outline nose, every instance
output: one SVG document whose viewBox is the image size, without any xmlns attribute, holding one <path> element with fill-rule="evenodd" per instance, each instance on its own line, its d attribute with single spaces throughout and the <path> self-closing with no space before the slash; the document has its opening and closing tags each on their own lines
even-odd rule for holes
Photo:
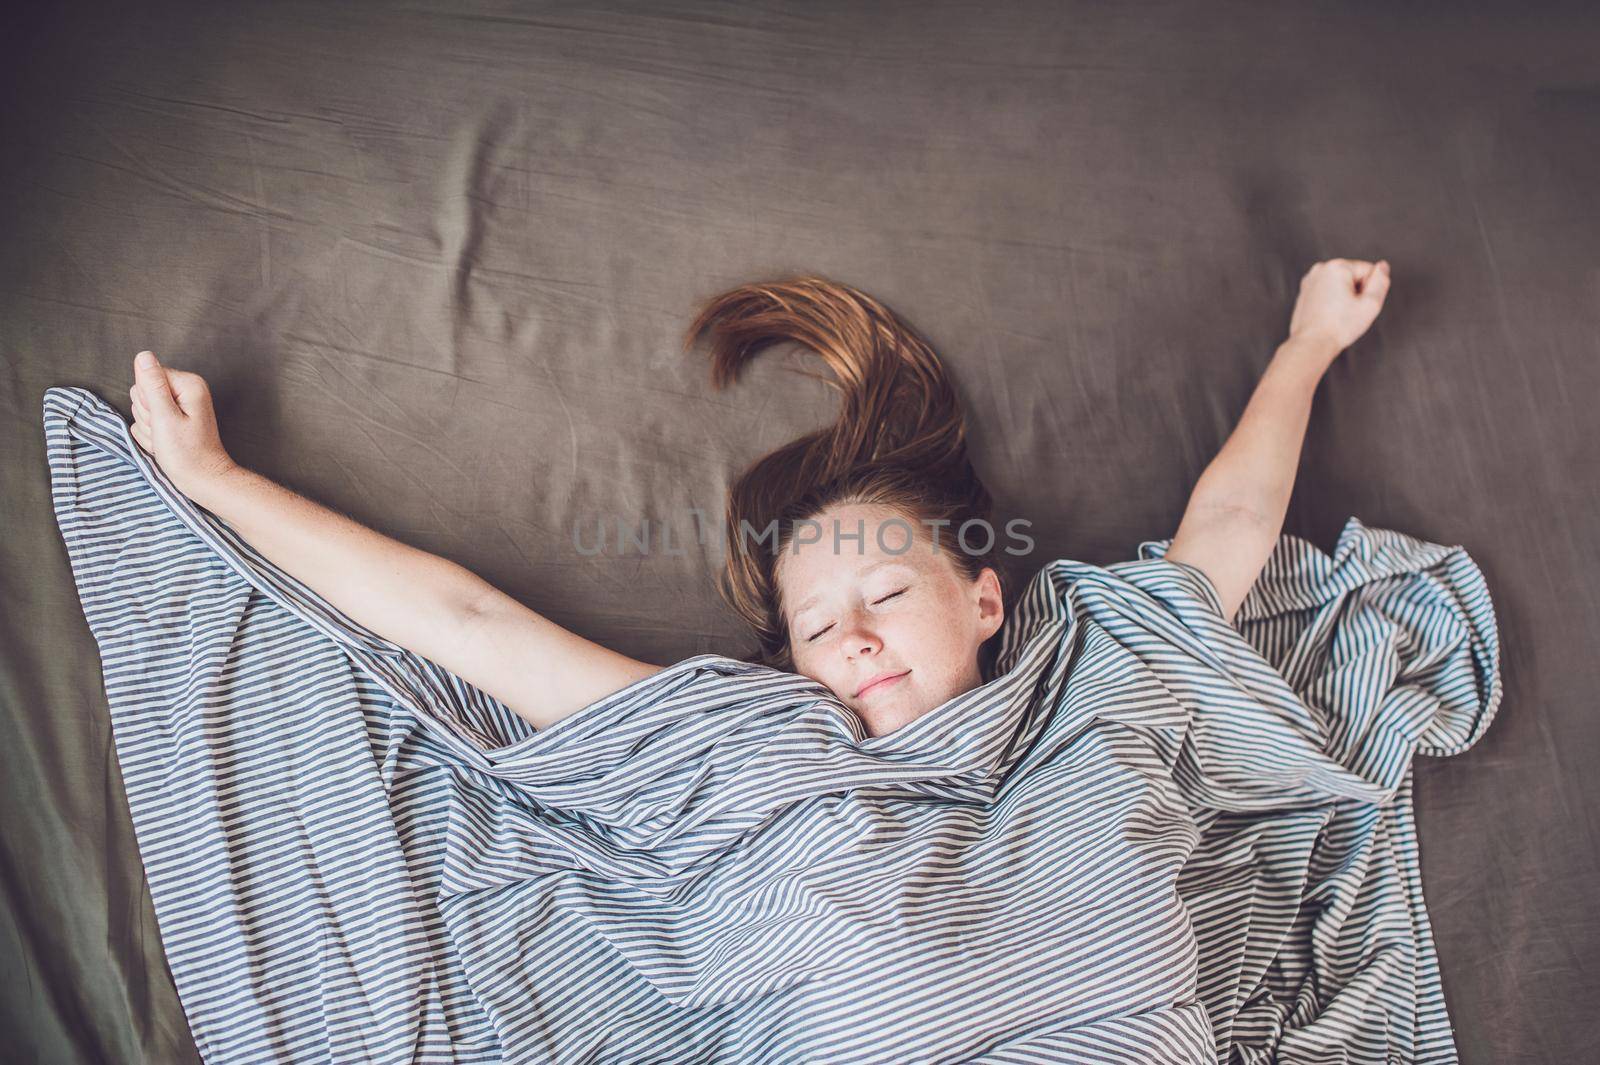
<svg viewBox="0 0 1600 1065">
<path fill-rule="evenodd" d="M 864 655 L 875 654 L 882 650 L 882 642 L 870 625 L 857 612 L 852 612 L 844 625 L 841 641 L 841 646 L 849 658 L 853 659 Z"/>
</svg>

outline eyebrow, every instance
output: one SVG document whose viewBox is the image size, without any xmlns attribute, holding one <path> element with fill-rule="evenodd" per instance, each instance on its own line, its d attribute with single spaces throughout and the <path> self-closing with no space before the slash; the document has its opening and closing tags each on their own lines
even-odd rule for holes
<svg viewBox="0 0 1600 1065">
<path fill-rule="evenodd" d="M 867 566 L 860 572 L 863 577 L 884 566 L 899 565 L 912 569 L 909 565 L 897 559 L 884 559 Z M 795 607 L 791 616 L 792 618 L 797 617 L 801 613 L 815 604 L 820 597 L 820 594 L 810 596 Z"/>
</svg>

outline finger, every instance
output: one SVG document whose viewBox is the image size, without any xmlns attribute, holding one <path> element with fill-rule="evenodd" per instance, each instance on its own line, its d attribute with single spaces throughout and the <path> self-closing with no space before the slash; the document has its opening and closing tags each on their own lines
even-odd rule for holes
<svg viewBox="0 0 1600 1065">
<path fill-rule="evenodd" d="M 186 414 L 194 412 L 207 400 L 209 393 L 203 378 L 196 373 L 168 370 L 167 375 L 178 404 Z"/>
<path fill-rule="evenodd" d="M 1375 265 L 1362 289 L 1361 296 L 1366 299 L 1381 302 L 1389 289 L 1391 280 L 1388 270 L 1383 264 Z"/>
<path fill-rule="evenodd" d="M 162 416 L 182 414 L 165 372 L 153 352 L 143 351 L 135 357 L 135 371 L 137 383 L 148 407 L 153 414 Z"/>
<path fill-rule="evenodd" d="M 142 399 L 138 385 L 137 384 L 129 388 L 129 393 L 131 400 L 134 415 L 136 419 L 148 419 L 149 416 L 148 411 Z"/>
<path fill-rule="evenodd" d="M 209 392 L 209 387 L 204 377 L 198 373 L 168 369 L 168 376 L 177 390 L 179 385 L 193 392 Z"/>
</svg>

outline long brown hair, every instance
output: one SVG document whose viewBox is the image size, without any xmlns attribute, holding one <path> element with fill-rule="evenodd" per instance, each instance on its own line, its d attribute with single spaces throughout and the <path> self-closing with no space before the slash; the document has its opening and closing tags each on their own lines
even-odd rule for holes
<svg viewBox="0 0 1600 1065">
<path fill-rule="evenodd" d="M 687 329 L 685 351 L 709 332 L 712 383 L 718 391 L 737 381 L 742 370 L 767 344 L 796 341 L 826 362 L 834 377 L 796 371 L 824 382 L 842 395 L 842 409 L 833 424 L 794 440 L 751 463 L 729 488 L 725 520 L 727 559 L 717 582 L 720 595 L 755 632 L 759 649 L 745 659 L 790 671 L 794 667 L 775 574 L 779 555 L 791 541 L 796 525 L 835 505 L 876 504 L 893 509 L 926 539 L 927 528 L 947 529 L 951 540 L 967 521 L 990 519 L 993 500 L 967 456 L 965 414 L 935 352 L 918 333 L 877 300 L 850 286 L 810 274 L 737 287 L 710 300 Z M 986 552 L 948 551 L 959 573 L 974 581 L 986 565 L 994 568 L 1005 589 L 1007 580 L 990 535 Z M 776 539 L 766 548 L 745 549 L 746 538 L 759 537 L 775 523 Z M 981 663 L 992 659 L 993 637 L 980 654 Z"/>
</svg>

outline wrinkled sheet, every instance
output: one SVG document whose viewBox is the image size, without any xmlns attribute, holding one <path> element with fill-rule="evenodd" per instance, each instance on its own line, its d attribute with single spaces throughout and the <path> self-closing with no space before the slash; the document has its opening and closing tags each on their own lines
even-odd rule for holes
<svg viewBox="0 0 1600 1065">
<path fill-rule="evenodd" d="M 574 523 L 663 516 L 693 546 L 688 505 L 715 515 L 728 480 L 744 463 L 832 418 L 837 398 L 763 359 L 737 389 L 712 392 L 701 353 L 678 351 L 678 334 L 700 302 L 732 285 L 804 268 L 862 286 L 923 330 L 961 385 L 979 467 L 1005 515 L 1030 518 L 1038 550 L 1014 561 L 1019 581 L 1056 557 L 1119 562 L 1142 537 L 1172 535 L 1195 481 L 1237 422 L 1311 261 L 1333 255 L 1387 255 L 1397 282 L 1382 317 L 1320 384 L 1285 528 L 1331 552 L 1347 515 L 1469 549 L 1496 591 L 1507 696 L 1494 728 L 1464 757 L 1417 761 L 1414 792 L 1430 912 L 1460 1053 L 1472 1065 L 1600 1062 L 1600 772 L 1600 655 L 1600 425 L 1598 397 L 1600 113 L 1594 86 L 1600 5 L 1456 5 L 1198 4 L 725 3 L 706 1 L 217 4 L 190 0 L 119 4 L 12 4 L 0 46 L 0 500 L 0 1028 L 18 1061 L 193 1063 L 197 1058 L 162 946 L 127 806 L 98 664 L 52 510 L 39 411 L 47 386 L 84 385 L 127 414 L 132 353 L 147 347 L 212 383 L 226 445 L 242 463 L 405 542 L 452 559 L 580 634 L 653 664 L 748 648 L 748 636 L 712 590 L 715 553 L 583 556 L 572 544 Z"/>
<path fill-rule="evenodd" d="M 47 390 L 43 414 L 55 510 L 85 615 L 99 645 L 116 746 L 166 954 L 198 1047 L 207 1060 L 672 1061 L 1455 1061 L 1420 877 L 1411 790 L 1413 756 L 1458 754 L 1484 734 L 1501 699 L 1498 628 L 1484 577 L 1466 552 L 1348 520 L 1332 556 L 1286 534 L 1231 625 L 1202 571 L 1162 557 L 1170 541 L 1141 542 L 1137 559 L 1101 567 L 1062 558 L 1043 566 L 1010 610 L 993 676 L 886 737 L 867 737 L 852 714 L 815 681 L 710 653 L 689 657 L 539 732 L 453 675 L 356 625 L 176 491 L 128 436 L 122 415 L 84 388 Z"/>
</svg>

